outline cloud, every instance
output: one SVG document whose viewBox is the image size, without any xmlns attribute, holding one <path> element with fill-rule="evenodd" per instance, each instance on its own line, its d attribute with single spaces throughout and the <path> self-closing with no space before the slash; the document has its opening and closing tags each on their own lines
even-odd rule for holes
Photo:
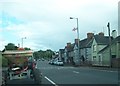
<svg viewBox="0 0 120 86">
<path fill-rule="evenodd" d="M 86 33 L 89 32 L 95 32 L 97 33 L 103 31 L 103 26 L 105 30 L 105 34 L 107 35 L 107 22 L 111 22 L 111 29 L 117 29 L 117 4 L 118 0 L 24 0 L 26 1 L 18 0 L 1 0 L 0 3 L 1 9 L 0 7 L 1 12 L 4 12 L 4 16 L 8 19 L 4 19 L 6 25 L 5 29 L 1 28 L 0 29 L 4 34 L 2 34 L 3 39 L 7 42 L 13 42 L 16 44 L 21 43 L 21 39 L 22 37 L 26 37 L 25 43 L 24 46 L 28 46 L 34 49 L 44 49 L 51 48 L 55 50 L 57 50 L 60 48 L 64 48 L 67 42 L 73 42 L 76 37 L 76 32 L 73 32 L 72 29 L 77 26 L 76 25 L 76 20 L 70 20 L 69 17 L 75 17 L 79 18 L 79 23 L 80 39 L 82 39 L 86 37 Z"/>
</svg>

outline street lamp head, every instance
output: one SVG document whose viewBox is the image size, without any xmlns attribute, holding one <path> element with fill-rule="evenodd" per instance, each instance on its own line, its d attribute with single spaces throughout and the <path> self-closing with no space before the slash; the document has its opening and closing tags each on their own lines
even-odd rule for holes
<svg viewBox="0 0 120 86">
<path fill-rule="evenodd" d="M 73 19 L 73 17 L 70 17 L 70 19 Z"/>
<path fill-rule="evenodd" d="M 26 39 L 26 37 L 22 37 L 22 39 Z"/>
</svg>

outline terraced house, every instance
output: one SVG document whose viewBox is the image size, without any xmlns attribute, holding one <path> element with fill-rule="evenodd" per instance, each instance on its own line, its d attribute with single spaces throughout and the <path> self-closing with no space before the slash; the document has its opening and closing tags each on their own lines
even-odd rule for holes
<svg viewBox="0 0 120 86">
<path fill-rule="evenodd" d="M 112 64 L 113 67 L 117 67 L 118 65 L 118 64 L 120 57 L 120 36 L 117 37 L 116 33 L 114 30 L 112 33 L 112 36 L 110 37 L 112 41 L 111 48 L 111 59 L 110 56 L 109 48 L 110 50 L 109 41 L 109 36 L 105 36 L 103 32 L 97 33 L 99 34 L 94 35 L 94 33 L 87 33 L 87 38 L 80 40 L 76 39 L 75 38 L 74 43 L 69 43 L 71 42 L 67 43 L 67 44 L 64 49 L 60 49 L 59 52 L 60 53 L 59 57 L 61 57 L 61 58 L 64 62 L 64 63 L 76 65 L 84 65 L 101 66 L 110 66 Z M 79 42 L 79 48 L 80 52 L 79 53 L 79 57 L 78 54 L 78 40 Z"/>
<path fill-rule="evenodd" d="M 120 57 L 120 36 L 117 37 L 117 33 L 114 29 L 112 32 L 111 41 L 111 45 L 109 45 L 109 36 L 104 36 L 104 33 L 100 33 L 97 35 L 95 35 L 93 40 L 92 47 L 92 65 L 95 66 L 111 66 L 116 67 L 118 66 L 118 62 Z M 111 49 L 111 57 L 110 54 L 110 47 Z"/>
<path fill-rule="evenodd" d="M 109 52 L 110 46 L 108 45 L 100 51 L 99 52 L 98 54 L 101 59 L 102 59 L 101 66 L 107 66 L 118 67 L 119 66 L 120 67 L 118 63 L 120 62 L 120 36 L 116 36 L 118 37 L 113 38 L 111 46 L 111 58 L 110 55 L 110 50 Z"/>
<path fill-rule="evenodd" d="M 83 64 L 86 65 L 90 65 L 92 60 L 92 53 L 91 55 L 92 51 L 91 53 L 91 48 L 93 40 L 94 33 L 87 33 L 87 38 L 84 39 L 80 41 L 80 53 L 81 65 Z"/>
<path fill-rule="evenodd" d="M 104 36 L 104 33 L 100 32 L 102 33 L 97 34 L 99 35 L 94 35 L 93 39 L 92 48 L 92 65 L 97 66 L 103 66 L 101 65 L 102 63 L 102 59 L 98 54 L 98 52 L 102 50 L 104 48 L 109 44 L 109 36 Z"/>
</svg>

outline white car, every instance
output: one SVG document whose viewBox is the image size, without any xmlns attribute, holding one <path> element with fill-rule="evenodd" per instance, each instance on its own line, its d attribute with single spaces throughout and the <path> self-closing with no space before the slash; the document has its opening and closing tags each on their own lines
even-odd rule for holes
<svg viewBox="0 0 120 86">
<path fill-rule="evenodd" d="M 57 61 L 54 61 L 53 64 L 56 65 L 57 65 Z"/>
<path fill-rule="evenodd" d="M 56 65 L 63 66 L 65 64 L 63 62 L 58 60 L 56 63 Z"/>
</svg>

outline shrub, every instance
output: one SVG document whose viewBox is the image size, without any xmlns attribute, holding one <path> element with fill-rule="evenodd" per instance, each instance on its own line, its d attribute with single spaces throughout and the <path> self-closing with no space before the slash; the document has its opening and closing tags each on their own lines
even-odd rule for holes
<svg viewBox="0 0 120 86">
<path fill-rule="evenodd" d="M 8 60 L 4 57 L 2 57 L 2 67 L 7 67 L 8 65 Z"/>
</svg>

